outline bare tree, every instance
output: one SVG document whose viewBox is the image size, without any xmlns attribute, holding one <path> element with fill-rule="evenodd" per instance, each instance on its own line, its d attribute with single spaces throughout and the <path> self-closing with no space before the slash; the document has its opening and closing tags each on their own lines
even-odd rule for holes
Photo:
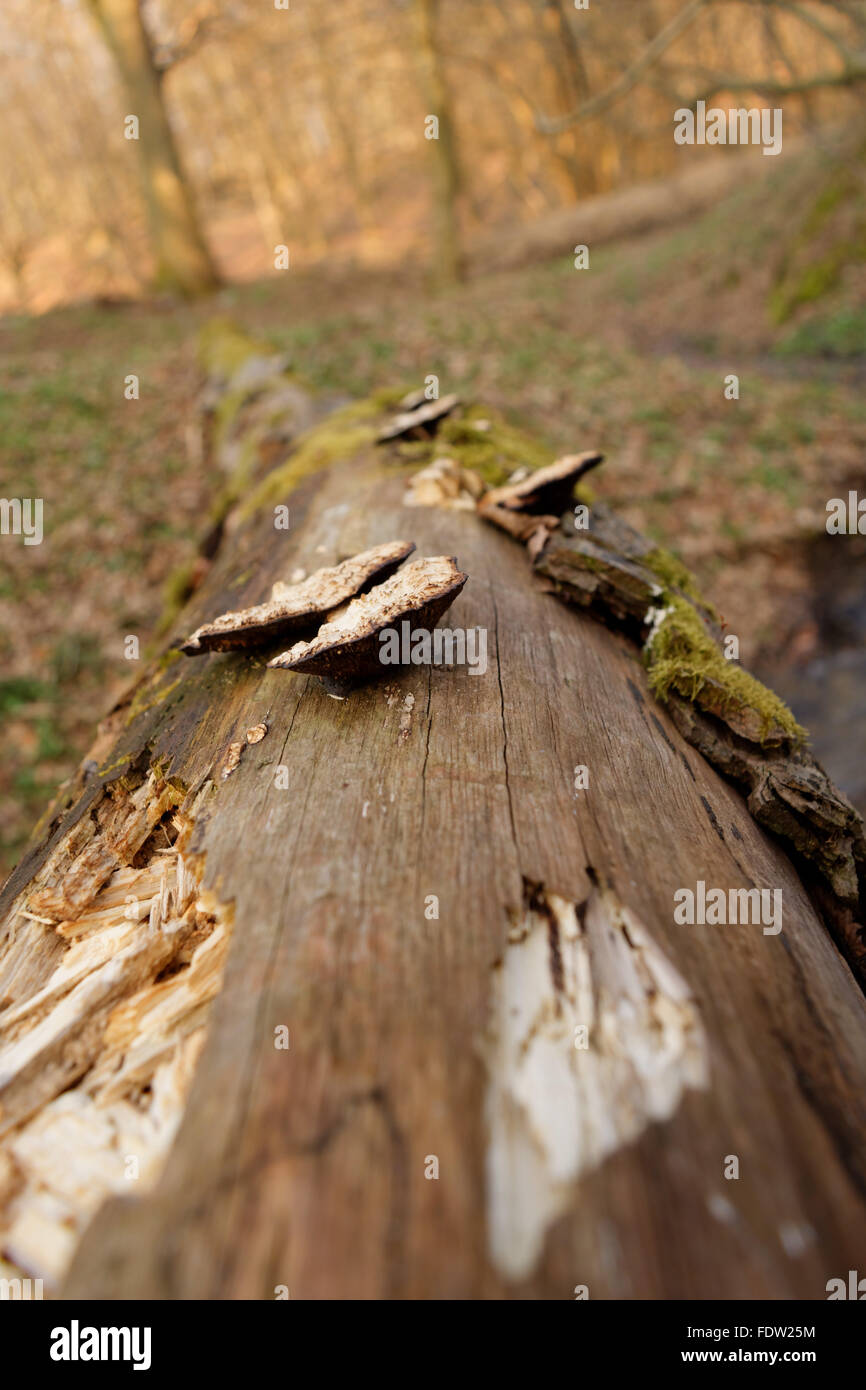
<svg viewBox="0 0 866 1390">
<path fill-rule="evenodd" d="M 457 282 L 463 274 L 457 201 L 461 183 L 451 105 L 437 34 L 440 0 L 416 0 L 420 58 L 430 107 L 438 122 L 437 138 L 432 141 L 435 163 L 434 214 L 438 279 L 447 282 Z"/>
<path fill-rule="evenodd" d="M 218 276 L 197 217 L 192 192 L 184 173 L 165 103 L 161 69 L 156 62 L 153 46 L 143 21 L 139 0 L 87 0 L 116 63 L 126 99 L 138 121 L 138 143 L 142 184 L 147 207 L 156 262 L 155 283 L 160 287 L 192 295 L 205 292 L 217 284 Z"/>
<path fill-rule="evenodd" d="M 776 98 L 808 94 L 822 88 L 846 88 L 866 82 L 866 6 L 856 0 L 847 5 L 828 0 L 823 7 L 841 21 L 841 27 L 792 0 L 757 0 L 754 7 L 768 13 L 775 10 L 805 24 L 836 52 L 841 64 L 801 76 L 788 69 L 787 77 L 718 70 L 706 74 L 699 88 L 685 102 L 694 106 L 700 100 L 707 100 L 720 92 L 753 92 Z M 727 0 L 688 0 L 608 87 L 583 101 L 568 113 L 552 118 L 540 113 L 536 116 L 539 129 L 550 135 L 556 135 L 582 121 L 605 114 L 651 75 L 662 62 L 666 53 L 711 7 L 724 5 Z M 699 67 L 692 63 L 689 68 L 701 80 Z"/>
</svg>

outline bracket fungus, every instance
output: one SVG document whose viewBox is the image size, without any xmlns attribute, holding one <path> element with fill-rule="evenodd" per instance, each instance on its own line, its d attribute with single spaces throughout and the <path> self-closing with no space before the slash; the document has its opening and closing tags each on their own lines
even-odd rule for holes
<svg viewBox="0 0 866 1390">
<path fill-rule="evenodd" d="M 383 443 L 406 435 L 416 437 L 420 431 L 422 438 L 435 432 L 438 421 L 455 409 L 460 402 L 457 394 L 449 394 L 439 399 L 431 400 L 423 398 L 419 404 L 416 393 L 401 402 L 405 408 L 391 419 L 378 434 L 377 441 Z"/>
<path fill-rule="evenodd" d="M 312 641 L 300 641 L 268 663 L 269 667 L 317 675 L 327 683 L 348 688 L 384 670 L 380 657 L 380 633 L 408 622 L 412 631 L 432 629 L 463 588 L 468 576 L 458 570 L 455 557 L 435 556 L 416 560 L 367 593 L 352 600 L 335 620 L 324 624 Z"/>
<path fill-rule="evenodd" d="M 393 541 L 373 548 L 351 557 L 333 567 L 320 569 L 299 583 L 291 585 L 277 582 L 268 601 L 244 610 L 226 612 L 193 632 L 179 648 L 188 656 L 258 647 L 293 634 L 314 629 L 323 616 L 390 576 L 416 548 L 413 542 Z"/>
<path fill-rule="evenodd" d="M 571 506 L 574 488 L 581 477 L 602 462 L 604 457 L 600 452 L 588 451 L 580 454 L 564 456 L 551 464 L 535 470 L 520 480 L 486 491 L 477 503 L 479 515 L 527 545 L 533 558 L 543 546 L 547 539 L 559 526 L 561 513 Z"/>
<path fill-rule="evenodd" d="M 463 468 L 455 458 L 444 456 L 435 459 L 428 465 L 414 473 L 408 481 L 402 505 L 409 507 L 439 507 L 452 510 L 475 511 L 477 502 L 484 490 L 484 484 L 478 475 L 471 470 Z"/>
<path fill-rule="evenodd" d="M 479 510 L 484 514 L 493 509 L 537 515 L 552 514 L 558 516 L 570 506 L 575 485 L 584 475 L 603 461 L 604 455 L 596 451 L 587 451 L 580 454 L 563 456 L 551 464 L 534 471 L 519 481 L 489 490 L 480 498 Z"/>
</svg>

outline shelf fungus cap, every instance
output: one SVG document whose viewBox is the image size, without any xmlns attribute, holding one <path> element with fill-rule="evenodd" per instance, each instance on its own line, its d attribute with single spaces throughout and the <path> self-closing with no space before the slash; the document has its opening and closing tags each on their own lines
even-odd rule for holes
<svg viewBox="0 0 866 1390">
<path fill-rule="evenodd" d="M 560 515 L 571 506 L 574 487 L 581 477 L 603 461 L 603 454 L 596 451 L 588 451 L 580 454 L 564 456 L 553 463 L 531 473 L 519 482 L 505 485 L 486 492 L 477 504 L 482 513 L 497 509 L 516 512 Z"/>
<path fill-rule="evenodd" d="M 408 435 L 413 435 L 419 430 L 423 433 L 432 434 L 441 419 L 453 411 L 461 403 L 457 394 L 450 394 L 438 399 L 430 400 L 423 398 L 419 402 L 416 395 L 406 399 L 412 403 L 410 407 L 393 416 L 380 431 L 377 437 L 377 442 L 382 443 Z"/>
<path fill-rule="evenodd" d="M 455 557 L 437 556 L 414 560 L 387 580 L 351 602 L 335 621 L 324 624 L 312 641 L 301 641 L 268 663 L 269 667 L 317 675 L 325 680 L 347 686 L 387 671 L 381 660 L 380 634 L 388 628 L 402 634 L 404 621 L 409 623 L 409 633 L 421 629 L 431 631 L 462 589 L 468 577 L 457 568 Z"/>
<path fill-rule="evenodd" d="M 297 584 L 275 583 L 269 600 L 248 609 L 227 612 L 199 628 L 181 645 L 180 650 L 190 657 L 211 651 L 227 651 L 257 647 L 315 627 L 324 615 L 391 575 L 415 549 L 414 543 L 400 540 L 381 545 L 355 555 L 335 566 L 318 570 Z"/>
</svg>

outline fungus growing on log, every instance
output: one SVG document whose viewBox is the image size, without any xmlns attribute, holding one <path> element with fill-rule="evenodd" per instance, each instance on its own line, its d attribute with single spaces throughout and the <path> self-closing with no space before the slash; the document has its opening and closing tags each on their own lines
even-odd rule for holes
<svg viewBox="0 0 866 1390">
<path fill-rule="evenodd" d="M 414 473 L 407 483 L 407 490 L 403 500 L 406 507 L 434 507 L 475 512 L 477 501 L 484 491 L 484 484 L 478 475 L 471 470 L 463 468 L 456 459 L 445 456 L 435 459 L 428 465 Z"/>
<path fill-rule="evenodd" d="M 468 577 L 458 569 L 455 557 L 437 556 L 416 560 L 367 593 L 352 600 L 337 620 L 324 624 L 312 641 L 301 641 L 268 663 L 269 667 L 317 675 L 327 680 L 348 686 L 383 672 L 379 633 L 409 621 L 411 632 L 432 629 L 462 589 Z"/>
<path fill-rule="evenodd" d="M 530 553 L 534 556 L 547 539 L 559 526 L 558 516 L 529 514 L 514 511 L 495 505 L 489 505 L 483 508 L 479 502 L 478 510 L 484 519 L 492 523 L 529 547 Z"/>
<path fill-rule="evenodd" d="M 315 626 L 320 617 L 357 595 L 364 593 L 372 584 L 388 578 L 415 548 L 413 542 L 395 541 L 378 546 L 351 557 L 334 567 L 320 569 L 298 584 L 287 585 L 279 581 L 273 585 L 271 599 L 248 609 L 224 613 L 211 622 L 201 626 L 181 645 L 180 650 L 190 657 L 210 652 L 256 647 Z"/>
<path fill-rule="evenodd" d="M 604 455 L 596 451 L 587 451 L 580 454 L 564 456 L 548 466 L 540 468 L 519 481 L 492 489 L 483 495 L 479 503 L 479 511 L 485 516 L 491 509 L 532 514 L 536 516 L 547 514 L 560 515 L 571 503 L 574 488 L 580 478 L 603 461 Z M 496 520 L 496 514 L 489 519 Z"/>
<path fill-rule="evenodd" d="M 386 442 L 403 436 L 424 437 L 434 433 L 439 420 L 451 412 L 460 403 L 457 394 L 450 394 L 436 400 L 423 400 L 421 404 L 415 404 L 396 415 L 382 428 L 377 437 L 378 442 Z M 407 399 L 414 403 L 417 397 L 413 396 Z M 407 405 L 406 401 L 400 403 Z"/>
</svg>

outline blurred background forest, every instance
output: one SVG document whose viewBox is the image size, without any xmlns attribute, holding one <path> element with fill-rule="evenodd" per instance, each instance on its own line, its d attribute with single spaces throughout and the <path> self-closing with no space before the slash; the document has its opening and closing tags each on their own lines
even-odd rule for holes
<svg viewBox="0 0 866 1390">
<path fill-rule="evenodd" d="M 6 0 L 0 13 L 0 315 L 0 493 L 45 499 L 45 541 L 37 548 L 0 540 L 0 870 L 12 866 L 36 815 L 85 750 L 96 719 L 131 676 L 123 637 L 154 638 L 162 613 L 194 583 L 196 544 L 216 489 L 195 430 L 196 334 L 209 315 L 226 313 L 275 342 L 314 385 L 351 395 L 437 373 L 443 388 L 498 405 L 556 449 L 602 448 L 608 460 L 596 487 L 634 523 L 683 555 L 740 637 L 742 658 L 792 702 L 832 775 L 866 810 L 866 554 L 863 537 L 827 537 L 825 501 L 866 482 L 866 2 L 860 0 L 520 0 Z M 698 103 L 783 109 L 782 154 L 674 144 L 674 111 Z M 740 400 L 723 399 L 726 374 L 740 375 Z M 575 244 L 589 246 L 589 269 L 575 268 Z M 139 399 L 123 394 L 129 373 L 140 377 Z"/>
</svg>

